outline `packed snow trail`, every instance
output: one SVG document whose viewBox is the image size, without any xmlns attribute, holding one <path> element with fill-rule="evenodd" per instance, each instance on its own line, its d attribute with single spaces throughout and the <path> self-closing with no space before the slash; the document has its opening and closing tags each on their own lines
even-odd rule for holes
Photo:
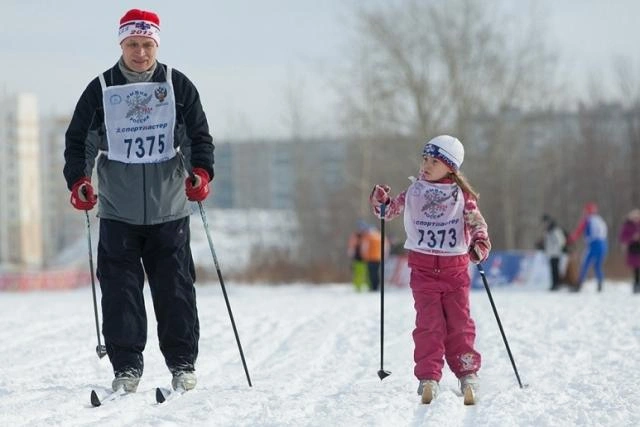
<svg viewBox="0 0 640 427">
<path fill-rule="evenodd" d="M 640 383 L 637 356 L 640 352 L 640 296 L 633 296 L 628 285 L 607 283 L 602 294 L 595 293 L 595 284 L 588 282 L 582 293 L 551 293 L 539 290 L 493 289 L 493 296 L 521 377 L 530 387 L 519 388 L 485 291 L 479 290 L 471 293 L 472 313 L 478 328 L 477 346 L 483 357 L 479 401 L 475 406 L 464 406 L 456 379 L 445 366 L 440 395 L 429 405 L 421 405 L 413 372 L 411 331 L 415 317 L 409 290 L 387 289 L 385 293 L 385 368 L 393 374 L 379 381 L 379 294 L 355 294 L 349 285 L 314 286 L 310 285 L 255 286 L 227 285 L 229 297 L 254 387 L 248 387 L 221 291 L 217 284 L 198 287 L 198 305 L 201 322 L 200 354 L 197 365 L 198 387 L 167 405 L 155 403 L 156 387 L 170 388 L 171 377 L 159 352 L 149 294 L 149 339 L 145 353 L 145 372 L 136 394 L 94 409 L 88 399 L 91 389 L 107 389 L 113 375 L 108 358 L 98 359 L 95 352 L 96 339 L 90 288 L 65 292 L 0 293 L 0 425 L 24 426 L 153 425 L 280 426 L 318 426 L 337 425 L 368 426 L 546 426 L 569 425 L 594 426 L 640 426 L 640 391 L 631 385 Z"/>
</svg>

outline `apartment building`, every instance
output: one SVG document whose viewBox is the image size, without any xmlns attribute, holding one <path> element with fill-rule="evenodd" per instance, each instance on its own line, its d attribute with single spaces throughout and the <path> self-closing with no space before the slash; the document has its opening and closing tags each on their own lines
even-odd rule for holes
<svg viewBox="0 0 640 427">
<path fill-rule="evenodd" d="M 63 176 L 65 140 L 65 133 L 70 120 L 70 116 L 55 116 L 41 119 L 41 160 L 42 182 L 42 204 L 43 208 L 42 217 L 42 230 L 44 262 L 46 268 L 56 261 L 57 256 L 61 249 L 66 248 L 86 236 L 86 218 L 84 213 L 78 211 L 71 206 L 69 200 L 70 194 Z M 96 210 L 90 212 L 90 221 L 95 222 Z"/>
<path fill-rule="evenodd" d="M 347 147 L 348 143 L 344 140 L 328 138 L 327 139 L 285 140 L 262 140 L 223 142 L 216 142 L 215 157 L 215 177 L 213 187 L 213 197 L 208 200 L 208 206 L 220 208 L 294 210 L 302 202 L 316 204 L 325 203 L 326 188 L 336 189 L 344 185 Z"/>
<path fill-rule="evenodd" d="M 63 177 L 65 134 L 71 116 L 59 116 L 39 117 L 37 98 L 31 94 L 8 95 L 0 92 L 0 269 L 37 269 L 57 266 L 57 259 L 64 249 L 81 242 L 86 236 L 86 217 L 69 205 L 69 192 Z M 208 208 L 231 209 L 294 210 L 302 201 L 313 204 L 324 203 L 323 188 L 335 188 L 343 184 L 347 142 L 328 138 L 311 140 L 264 140 L 216 142 L 215 159 L 216 174 L 213 186 L 213 195 L 205 202 Z M 93 210 L 89 215 L 92 222 L 97 221 Z"/>
<path fill-rule="evenodd" d="M 43 265 L 41 177 L 39 119 L 36 95 L 23 93 L 15 95 L 2 94 L 0 102 L 0 265 L 38 268 Z"/>
</svg>

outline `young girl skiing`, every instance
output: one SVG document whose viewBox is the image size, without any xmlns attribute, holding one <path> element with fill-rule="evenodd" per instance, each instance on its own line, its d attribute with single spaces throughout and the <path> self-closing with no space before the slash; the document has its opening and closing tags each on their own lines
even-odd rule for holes
<svg viewBox="0 0 640 427">
<path fill-rule="evenodd" d="M 440 135 L 427 142 L 422 152 L 423 160 L 418 179 L 413 178 L 409 188 L 391 199 L 389 185 L 376 185 L 371 193 L 370 201 L 375 214 L 380 217 L 380 204 L 386 204 L 384 219 L 391 220 L 404 211 L 404 225 L 407 236 L 404 246 L 408 251 L 408 262 L 411 269 L 410 281 L 416 313 L 416 325 L 413 332 L 415 369 L 414 373 L 419 381 L 418 393 L 422 398 L 422 403 L 428 404 L 437 396 L 445 358 L 450 368 L 459 380 L 465 404 L 474 404 L 479 387 L 477 373 L 481 364 L 481 357 L 474 347 L 475 325 L 470 315 L 469 291 L 470 287 L 469 262 L 481 262 L 487 258 L 491 247 L 486 223 L 477 206 L 478 196 L 459 171 L 464 158 L 464 147 L 458 139 L 447 135 Z"/>
</svg>

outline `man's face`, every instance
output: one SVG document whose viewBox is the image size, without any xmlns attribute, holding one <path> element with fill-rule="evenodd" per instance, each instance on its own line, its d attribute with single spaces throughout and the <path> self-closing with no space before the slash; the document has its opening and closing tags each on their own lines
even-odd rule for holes
<svg viewBox="0 0 640 427">
<path fill-rule="evenodd" d="M 149 70 L 154 64 L 156 60 L 156 56 L 158 47 L 153 39 L 147 37 L 133 36 L 125 39 L 121 44 L 123 54 L 123 58 L 126 66 L 133 71 L 140 72 Z"/>
</svg>

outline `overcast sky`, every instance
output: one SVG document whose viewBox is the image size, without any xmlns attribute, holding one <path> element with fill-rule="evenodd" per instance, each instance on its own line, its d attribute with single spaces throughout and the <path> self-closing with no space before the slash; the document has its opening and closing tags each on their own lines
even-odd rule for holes
<svg viewBox="0 0 640 427">
<path fill-rule="evenodd" d="M 346 23 L 355 0 L 217 0 L 198 1 L 178 0 L 141 0 L 136 2 L 117 0 L 95 2 L 86 0 L 0 0 L 0 90 L 6 93 L 33 92 L 38 96 L 41 115 L 71 113 L 79 96 L 90 80 L 116 62 L 120 54 L 117 38 L 118 19 L 131 7 L 155 10 L 161 18 L 161 44 L 158 59 L 184 72 L 198 86 L 215 138 L 280 137 L 288 135 L 285 94 L 289 86 L 301 91 L 304 102 L 306 120 L 314 133 L 323 133 L 325 124 L 332 122 L 335 101 L 331 93 L 332 70 L 345 55 L 349 32 Z M 607 79 L 615 56 L 627 56 L 640 66 L 640 24 L 640 0 L 534 0 L 547 21 L 548 37 L 561 60 L 561 69 L 579 89 L 583 89 L 588 76 L 595 74 Z M 518 14 L 530 13 L 524 0 L 503 0 Z"/>
</svg>

